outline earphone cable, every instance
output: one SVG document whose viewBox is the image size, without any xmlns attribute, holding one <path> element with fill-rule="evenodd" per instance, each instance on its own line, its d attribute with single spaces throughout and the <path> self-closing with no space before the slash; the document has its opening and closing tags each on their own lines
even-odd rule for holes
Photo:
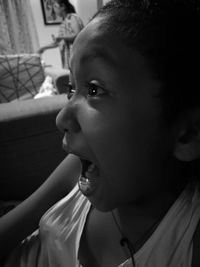
<svg viewBox="0 0 200 267">
<path fill-rule="evenodd" d="M 120 227 L 114 214 L 113 211 L 111 211 L 113 219 L 122 237 L 120 240 L 120 245 L 124 247 L 125 246 L 126 246 L 129 252 L 132 263 L 132 265 L 133 267 L 137 266 L 135 265 L 134 254 L 134 248 L 130 241 L 129 241 L 127 237 L 126 238 L 123 232 L 122 233 L 121 227 Z"/>
</svg>

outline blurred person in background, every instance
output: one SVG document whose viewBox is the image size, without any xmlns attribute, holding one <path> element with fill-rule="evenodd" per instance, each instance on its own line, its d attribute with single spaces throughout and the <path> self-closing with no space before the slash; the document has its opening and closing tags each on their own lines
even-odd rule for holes
<svg viewBox="0 0 200 267">
<path fill-rule="evenodd" d="M 56 14 L 58 16 L 62 17 L 62 21 L 59 28 L 58 35 L 56 36 L 52 35 L 52 38 L 53 42 L 40 48 L 37 52 L 37 53 L 42 54 L 45 50 L 54 48 L 59 47 L 61 56 L 62 67 L 66 69 L 70 68 L 69 67 L 69 62 L 71 47 L 75 38 L 80 31 L 84 26 L 82 21 L 78 15 L 77 16 L 76 11 L 73 5 L 67 0 L 56 0 L 54 1 L 54 5 L 53 7 Z"/>
</svg>

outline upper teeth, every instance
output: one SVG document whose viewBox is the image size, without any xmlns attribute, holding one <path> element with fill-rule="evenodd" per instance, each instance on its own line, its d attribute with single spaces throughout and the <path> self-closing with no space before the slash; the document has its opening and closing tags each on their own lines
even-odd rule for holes
<svg viewBox="0 0 200 267">
<path fill-rule="evenodd" d="M 95 169 L 95 165 L 93 163 L 89 165 L 88 170 L 90 172 L 91 172 Z"/>
</svg>

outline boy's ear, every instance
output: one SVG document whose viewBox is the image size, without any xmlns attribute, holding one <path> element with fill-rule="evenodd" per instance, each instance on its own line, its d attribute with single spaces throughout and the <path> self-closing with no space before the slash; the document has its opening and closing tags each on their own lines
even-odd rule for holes
<svg viewBox="0 0 200 267">
<path fill-rule="evenodd" d="M 191 111 L 186 115 L 181 120 L 179 127 L 175 144 L 174 154 L 175 156 L 178 160 L 187 162 L 190 161 L 200 158 L 200 109 Z"/>
</svg>

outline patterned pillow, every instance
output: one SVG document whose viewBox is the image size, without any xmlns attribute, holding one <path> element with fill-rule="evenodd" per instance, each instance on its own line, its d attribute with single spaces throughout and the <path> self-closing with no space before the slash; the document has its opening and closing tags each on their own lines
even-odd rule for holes
<svg viewBox="0 0 200 267">
<path fill-rule="evenodd" d="M 41 57 L 37 54 L 20 54 L 16 55 L 0 55 L 0 103 L 9 102 L 15 99 L 22 99 L 31 98 L 38 93 L 40 87 L 45 77 L 43 68 L 41 62 Z"/>
</svg>

